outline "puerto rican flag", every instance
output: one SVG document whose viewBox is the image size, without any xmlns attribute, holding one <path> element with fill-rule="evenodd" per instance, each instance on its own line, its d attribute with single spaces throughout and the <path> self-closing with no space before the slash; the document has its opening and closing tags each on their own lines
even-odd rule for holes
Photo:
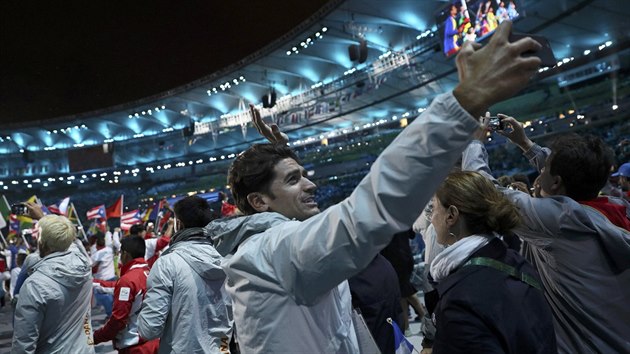
<svg viewBox="0 0 630 354">
<path fill-rule="evenodd" d="M 105 205 L 101 205 L 90 209 L 87 213 L 87 218 L 88 220 L 95 219 L 106 219 Z"/>
<path fill-rule="evenodd" d="M 137 209 L 132 211 L 124 213 L 121 215 L 120 224 L 120 228 L 124 231 L 128 231 L 131 227 L 132 225 L 142 223 L 142 218 L 141 218 L 139 210 L 138 211 Z"/>
</svg>

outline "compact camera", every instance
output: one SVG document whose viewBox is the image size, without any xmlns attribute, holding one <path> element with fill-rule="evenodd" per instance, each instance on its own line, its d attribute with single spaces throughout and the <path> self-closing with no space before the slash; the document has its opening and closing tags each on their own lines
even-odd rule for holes
<svg viewBox="0 0 630 354">
<path fill-rule="evenodd" d="M 488 127 L 491 131 L 504 130 L 505 130 L 505 125 L 499 117 L 495 116 L 491 117 L 489 117 Z"/>
<path fill-rule="evenodd" d="M 28 213 L 28 209 L 26 205 L 19 203 L 17 204 L 15 204 L 11 205 L 11 213 L 17 215 L 24 215 Z"/>
</svg>

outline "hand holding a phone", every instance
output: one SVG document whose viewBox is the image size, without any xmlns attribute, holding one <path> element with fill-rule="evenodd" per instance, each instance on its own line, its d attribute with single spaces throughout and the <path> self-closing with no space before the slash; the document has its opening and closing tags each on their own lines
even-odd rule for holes
<svg viewBox="0 0 630 354">
<path fill-rule="evenodd" d="M 533 56 L 523 57 L 524 53 L 536 52 L 542 47 L 537 41 L 529 37 L 523 38 L 514 42 L 509 42 L 512 25 L 510 21 L 503 21 L 486 46 L 482 47 L 477 43 L 466 42 L 457 57 L 456 61 L 460 82 L 453 92 L 460 105 L 474 117 L 479 117 L 492 105 L 511 97 L 526 86 L 532 76 L 536 74 L 541 64 L 540 58 Z"/>
<path fill-rule="evenodd" d="M 22 203 L 27 207 L 28 211 L 27 210 L 27 215 L 31 217 L 32 219 L 37 220 L 41 219 L 44 215 L 43 211 L 40 205 L 37 204 L 32 202 L 24 202 L 26 203 Z"/>
<path fill-rule="evenodd" d="M 499 114 L 497 115 L 506 128 L 510 129 L 497 130 L 497 133 L 506 137 L 513 143 L 518 146 L 524 151 L 529 150 L 533 144 L 533 143 L 527 136 L 524 128 L 522 124 L 514 118 L 503 114 Z"/>
</svg>

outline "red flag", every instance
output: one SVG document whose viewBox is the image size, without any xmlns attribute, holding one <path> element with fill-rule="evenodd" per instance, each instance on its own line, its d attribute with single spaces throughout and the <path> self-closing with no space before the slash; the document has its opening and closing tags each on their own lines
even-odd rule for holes
<svg viewBox="0 0 630 354">
<path fill-rule="evenodd" d="M 106 209 L 106 214 L 107 218 L 120 218 L 123 213 L 123 195 L 121 195 L 114 204 Z"/>
</svg>

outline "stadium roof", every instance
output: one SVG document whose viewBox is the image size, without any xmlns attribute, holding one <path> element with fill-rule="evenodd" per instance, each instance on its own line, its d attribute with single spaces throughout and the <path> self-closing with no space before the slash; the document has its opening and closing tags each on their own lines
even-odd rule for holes
<svg viewBox="0 0 630 354">
<path fill-rule="evenodd" d="M 20 121 L 4 125 L 0 132 L 0 154 L 66 149 L 111 143 L 125 151 L 125 166 L 213 151 L 239 151 L 259 137 L 247 122 L 246 105 L 251 102 L 260 105 L 262 97 L 276 91 L 276 106 L 263 113 L 280 124 L 296 143 L 324 137 L 328 134 L 416 114 L 428 105 L 436 95 L 452 89 L 456 83 L 454 60 L 445 58 L 439 47 L 439 34 L 436 30 L 436 14 L 448 4 L 442 1 L 393 0 L 385 2 L 377 0 L 331 0 L 303 22 L 257 51 L 207 76 L 154 95 L 112 107 L 34 122 Z M 627 3 L 620 0 L 604 1 L 534 1 L 516 1 L 522 16 L 515 24 L 515 31 L 539 34 L 549 38 L 557 58 L 567 67 L 584 65 L 599 52 L 622 56 L 622 66 L 627 64 L 630 10 Z M 360 37 L 367 41 L 367 60 L 362 65 L 350 60 L 348 46 L 359 44 Z M 153 148 L 165 142 L 176 142 L 174 149 Z M 558 68 L 541 73 L 541 77 L 549 77 L 562 70 Z M 173 58 L 187 54 L 186 50 L 172 51 Z M 220 41 L 222 31 L 218 31 L 216 41 Z"/>
</svg>

